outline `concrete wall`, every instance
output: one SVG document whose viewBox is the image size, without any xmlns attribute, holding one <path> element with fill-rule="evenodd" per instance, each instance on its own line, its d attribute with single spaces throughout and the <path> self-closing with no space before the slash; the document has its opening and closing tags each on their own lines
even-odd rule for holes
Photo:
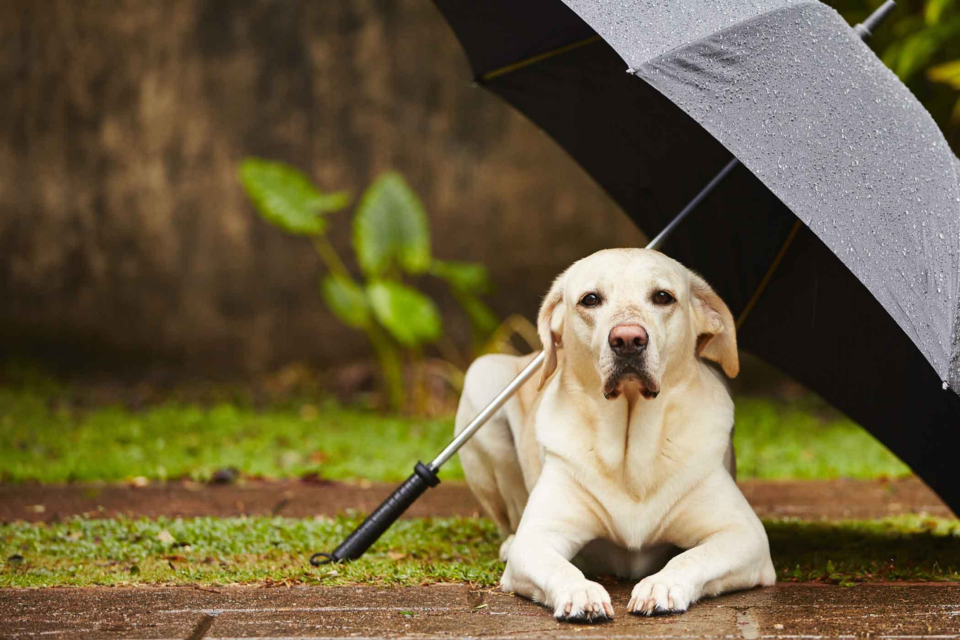
<svg viewBox="0 0 960 640">
<path fill-rule="evenodd" d="M 499 288 L 491 301 L 501 315 L 515 310 L 531 316 L 550 279 L 571 261 L 601 247 L 640 244 L 643 238 L 598 187 L 553 142 L 492 95 L 470 86 L 471 74 L 456 39 L 429 0 L 156 0 L 7 0 L 0 4 L 0 344 L 4 350 L 92 369 L 159 366 L 246 375 L 299 359 L 324 366 L 365 356 L 364 339 L 339 325 L 316 298 L 319 263 L 304 240 L 287 237 L 259 220 L 237 184 L 237 162 L 251 154 L 284 160 L 305 169 L 323 188 L 360 192 L 381 170 L 400 169 L 422 195 L 431 218 L 435 254 L 444 259 L 480 260 L 488 265 Z M 349 252 L 349 212 L 333 219 L 333 238 L 344 254 Z M 448 315 L 451 334 L 463 339 L 464 323 Z"/>
</svg>

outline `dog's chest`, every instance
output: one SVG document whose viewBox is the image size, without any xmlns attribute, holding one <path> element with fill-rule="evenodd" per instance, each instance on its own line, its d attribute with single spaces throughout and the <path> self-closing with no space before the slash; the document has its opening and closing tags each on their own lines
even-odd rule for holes
<svg viewBox="0 0 960 640">
<path fill-rule="evenodd" d="M 664 428 L 662 417 L 648 415 L 649 424 L 640 420 L 629 423 L 598 425 L 593 431 L 593 437 L 581 439 L 580 448 L 569 448 L 565 457 L 570 473 L 576 476 L 577 482 L 589 496 L 606 528 L 606 537 L 628 548 L 637 548 L 666 541 L 665 523 L 669 521 L 671 512 L 696 483 L 709 462 L 704 456 L 708 438 L 694 438 L 681 429 L 672 431 Z"/>
<path fill-rule="evenodd" d="M 648 467 L 641 469 L 622 467 L 614 473 L 598 472 L 596 465 L 582 466 L 576 471 L 580 484 L 589 495 L 607 530 L 605 536 L 629 548 L 636 548 L 661 541 L 662 528 L 672 509 L 686 492 L 688 481 L 686 474 L 666 469 L 652 457 L 647 457 Z"/>
</svg>

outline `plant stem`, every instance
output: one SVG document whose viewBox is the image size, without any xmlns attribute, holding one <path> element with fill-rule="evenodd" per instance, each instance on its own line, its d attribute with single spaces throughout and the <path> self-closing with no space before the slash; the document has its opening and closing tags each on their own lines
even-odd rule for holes
<svg viewBox="0 0 960 640">
<path fill-rule="evenodd" d="M 375 322 L 367 330 L 367 334 L 377 356 L 387 392 L 388 407 L 395 412 L 403 409 L 405 395 L 402 364 L 398 348 L 391 342 L 389 338 Z"/>
<path fill-rule="evenodd" d="M 315 249 L 329 271 L 336 275 L 348 278 L 353 281 L 348 270 L 331 243 L 324 233 L 313 237 L 313 242 Z"/>
<path fill-rule="evenodd" d="M 426 393 L 424 377 L 424 361 L 422 351 L 418 346 L 409 351 L 412 368 L 413 378 L 412 382 L 413 390 L 413 410 L 416 415 L 424 415 L 426 411 Z"/>
</svg>

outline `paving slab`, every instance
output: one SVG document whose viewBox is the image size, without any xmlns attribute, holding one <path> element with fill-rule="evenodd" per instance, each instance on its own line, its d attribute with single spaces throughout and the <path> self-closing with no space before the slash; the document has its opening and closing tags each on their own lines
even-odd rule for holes
<svg viewBox="0 0 960 640">
<path fill-rule="evenodd" d="M 827 638 L 876 637 L 891 640 L 922 638 L 960 638 L 960 585 L 866 585 L 850 588 L 821 585 L 788 584 L 704 600 L 685 614 L 650 618 L 632 616 L 624 612 L 632 585 L 620 584 L 609 587 L 617 615 L 614 621 L 598 624 L 557 623 L 546 609 L 528 601 L 492 590 L 476 590 L 464 585 L 440 585 L 394 589 L 371 587 L 304 587 L 282 588 L 226 587 L 211 591 L 182 587 L 50 589 L 11 589 L 0 591 L 0 638 L 46 637 L 79 639 L 120 638 L 142 639 L 305 638 L 554 638 L 560 640 L 580 638 L 785 638 Z"/>
<path fill-rule="evenodd" d="M 252 482 L 230 485 L 210 485 L 188 482 L 175 482 L 136 487 L 121 485 L 0 485 L 0 522 L 25 521 L 52 521 L 76 515 L 95 517 L 114 517 L 118 515 L 178 517 L 260 515 L 276 514 L 293 517 L 332 515 L 350 509 L 371 512 L 397 485 L 381 483 L 368 485 L 293 480 L 277 482 Z M 869 519 L 907 513 L 923 513 L 943 517 L 954 517 L 948 507 L 917 478 L 886 481 L 835 480 L 831 481 L 766 481 L 750 480 L 738 483 L 759 516 L 766 518 L 790 517 L 808 520 Z M 406 517 L 479 515 L 480 507 L 464 483 L 448 481 L 429 491 L 407 512 Z"/>
</svg>

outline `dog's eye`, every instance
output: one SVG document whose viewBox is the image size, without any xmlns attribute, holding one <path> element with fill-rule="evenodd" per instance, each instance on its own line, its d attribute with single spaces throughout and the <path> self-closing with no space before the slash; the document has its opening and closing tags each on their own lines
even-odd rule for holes
<svg viewBox="0 0 960 640">
<path fill-rule="evenodd" d="M 668 305 L 675 301 L 675 298 L 671 294 L 664 290 L 660 290 L 654 294 L 653 299 L 654 304 L 663 306 Z"/>
<path fill-rule="evenodd" d="M 599 305 L 602 299 L 595 293 L 587 293 L 580 299 L 579 304 L 585 307 L 595 307 Z"/>
</svg>

